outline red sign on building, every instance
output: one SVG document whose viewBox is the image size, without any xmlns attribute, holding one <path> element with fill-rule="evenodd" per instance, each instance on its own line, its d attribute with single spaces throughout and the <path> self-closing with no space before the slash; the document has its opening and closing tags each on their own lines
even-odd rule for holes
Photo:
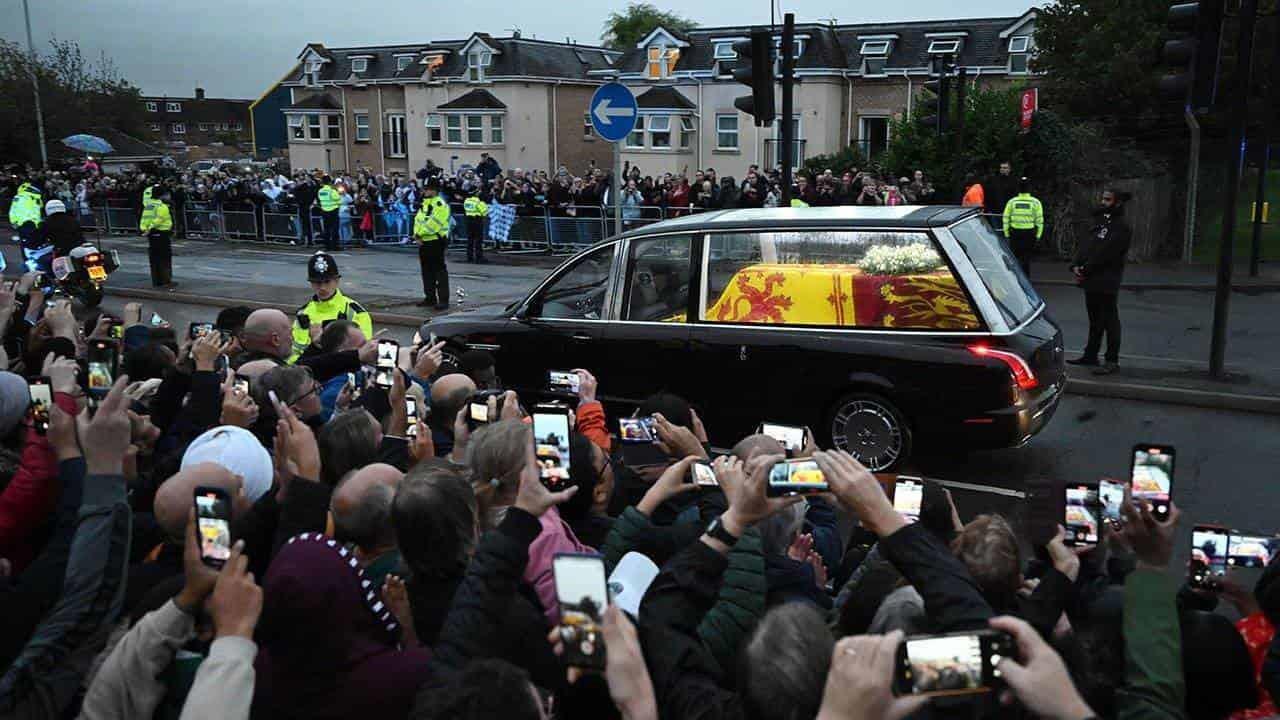
<svg viewBox="0 0 1280 720">
<path fill-rule="evenodd" d="M 1020 121 L 1021 127 L 1025 130 L 1029 129 L 1031 125 L 1033 115 L 1038 109 L 1038 91 L 1035 87 L 1023 91 L 1021 96 L 1020 117 Z"/>
</svg>

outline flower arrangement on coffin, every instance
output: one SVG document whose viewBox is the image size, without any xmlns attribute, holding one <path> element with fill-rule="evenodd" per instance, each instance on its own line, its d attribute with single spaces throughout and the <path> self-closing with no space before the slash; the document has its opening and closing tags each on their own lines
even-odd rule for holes
<svg viewBox="0 0 1280 720">
<path fill-rule="evenodd" d="M 857 266 L 867 275 L 901 275 L 930 273 L 943 266 L 943 261 L 939 254 L 929 246 L 922 244 L 913 244 L 902 246 L 877 246 L 868 250 Z"/>
</svg>

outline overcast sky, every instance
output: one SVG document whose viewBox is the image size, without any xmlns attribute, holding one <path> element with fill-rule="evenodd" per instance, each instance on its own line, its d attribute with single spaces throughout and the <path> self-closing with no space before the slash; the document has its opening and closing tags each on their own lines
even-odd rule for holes
<svg viewBox="0 0 1280 720">
<path fill-rule="evenodd" d="M 78 41 L 86 56 L 95 59 L 104 51 L 144 94 L 190 96 L 197 85 L 205 88 L 210 97 L 254 98 L 291 69 L 297 54 L 307 42 L 321 42 L 331 47 L 419 42 L 466 38 L 474 30 L 505 36 L 518 27 L 525 36 L 551 40 L 570 38 L 585 44 L 598 44 L 605 16 L 626 6 L 626 0 L 499 0 L 495 2 L 395 0 L 30 0 L 32 30 L 38 49 L 46 48 L 49 37 Z M 914 0 L 910 3 L 858 0 L 780 0 L 784 11 L 794 12 L 798 21 L 826 21 L 834 17 L 840 23 L 1021 15 L 1031 4 L 1025 0 L 978 0 L 962 7 L 951 0 Z M 654 4 L 708 26 L 769 22 L 769 0 L 699 0 L 683 3 L 655 0 Z M 21 0 L 4 0 L 0 5 L 0 38 L 25 43 Z"/>
</svg>

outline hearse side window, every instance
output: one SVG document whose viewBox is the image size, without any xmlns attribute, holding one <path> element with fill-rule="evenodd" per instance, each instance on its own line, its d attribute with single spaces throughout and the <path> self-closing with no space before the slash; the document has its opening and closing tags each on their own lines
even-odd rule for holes
<svg viewBox="0 0 1280 720">
<path fill-rule="evenodd" d="M 701 318 L 704 322 L 946 330 L 974 330 L 981 326 L 963 288 L 926 232 L 829 230 L 796 232 L 754 232 L 711 234 L 708 248 L 706 291 L 701 303 Z"/>
<path fill-rule="evenodd" d="M 689 295 L 691 238 L 685 234 L 632 240 L 630 247 L 630 259 L 627 266 L 626 289 L 626 303 L 622 315 L 623 320 L 658 322 L 685 322 Z"/>
<path fill-rule="evenodd" d="M 540 297 L 529 307 L 534 317 L 597 320 L 601 319 L 615 251 L 617 244 L 611 244 L 585 255 L 542 290 Z"/>
<path fill-rule="evenodd" d="M 950 228 L 953 235 L 976 269 L 1010 327 L 1015 327 L 1021 324 L 1043 305 L 1043 301 L 1022 271 L 1015 258 L 1005 243 L 981 218 L 975 216 Z"/>
</svg>

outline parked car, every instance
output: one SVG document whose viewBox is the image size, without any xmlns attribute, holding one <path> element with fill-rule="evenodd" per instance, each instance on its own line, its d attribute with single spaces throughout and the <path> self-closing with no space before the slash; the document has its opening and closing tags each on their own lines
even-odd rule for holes
<svg viewBox="0 0 1280 720">
<path fill-rule="evenodd" d="M 526 398 L 547 391 L 548 371 L 587 367 L 600 378 L 602 396 L 612 417 L 629 412 L 649 394 L 665 389 L 688 399 L 703 418 L 713 445 L 728 446 L 766 421 L 809 426 L 820 443 L 846 449 L 877 472 L 902 465 L 915 448 L 995 448 L 1021 445 L 1046 426 L 1057 406 L 1065 381 L 1062 333 L 1004 243 L 972 208 L 898 206 L 724 210 L 673 219 L 610 238 L 564 262 L 522 299 L 500 312 L 479 310 L 431 319 L 419 333 L 447 339 L 449 354 L 477 348 L 493 351 L 503 382 Z"/>
</svg>

